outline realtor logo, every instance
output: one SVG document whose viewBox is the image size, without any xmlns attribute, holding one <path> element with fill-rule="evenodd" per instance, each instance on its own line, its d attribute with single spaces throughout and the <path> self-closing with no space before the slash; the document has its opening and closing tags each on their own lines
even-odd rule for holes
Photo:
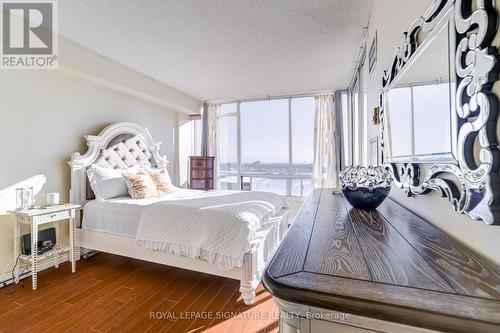
<svg viewBox="0 0 500 333">
<path fill-rule="evenodd" d="M 57 3 L 50 1 L 33 1 L 29 2 L 13 1 L 2 1 L 2 26 L 1 58 L 0 69 L 56 69 L 58 64 L 57 11 Z"/>
</svg>

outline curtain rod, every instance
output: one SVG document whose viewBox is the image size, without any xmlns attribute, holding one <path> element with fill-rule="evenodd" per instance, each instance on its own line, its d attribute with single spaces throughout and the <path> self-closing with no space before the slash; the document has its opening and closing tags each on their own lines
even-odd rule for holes
<svg viewBox="0 0 500 333">
<path fill-rule="evenodd" d="M 338 92 L 346 91 L 346 89 L 339 90 L 331 90 L 311 92 L 304 93 L 298 94 L 293 94 L 279 95 L 260 97 L 240 99 L 226 100 L 212 100 L 206 102 L 212 104 L 225 104 L 243 102 L 247 102 L 267 100 L 281 99 L 290 98 L 311 97 L 328 94 L 334 94 Z"/>
</svg>

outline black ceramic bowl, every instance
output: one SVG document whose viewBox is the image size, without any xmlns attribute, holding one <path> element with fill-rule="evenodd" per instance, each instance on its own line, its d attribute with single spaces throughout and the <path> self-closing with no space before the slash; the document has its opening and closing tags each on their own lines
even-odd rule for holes
<svg viewBox="0 0 500 333">
<path fill-rule="evenodd" d="M 390 187 L 384 188 L 376 188 L 372 190 L 364 187 L 361 187 L 354 190 L 349 188 L 341 189 L 347 200 L 354 208 L 366 210 L 374 210 L 386 199 L 389 194 L 391 189 Z"/>
<path fill-rule="evenodd" d="M 386 199 L 391 190 L 392 176 L 389 170 L 383 167 L 375 167 L 371 166 L 367 167 L 359 166 L 345 168 L 339 175 L 339 183 L 346 199 L 354 208 L 366 210 L 374 210 Z"/>
</svg>

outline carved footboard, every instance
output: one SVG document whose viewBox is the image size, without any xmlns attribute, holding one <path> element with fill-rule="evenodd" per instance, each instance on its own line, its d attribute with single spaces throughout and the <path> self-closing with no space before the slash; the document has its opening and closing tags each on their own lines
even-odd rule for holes
<svg viewBox="0 0 500 333">
<path fill-rule="evenodd" d="M 270 227 L 265 238 L 260 241 L 255 243 L 251 251 L 245 254 L 242 267 L 241 268 L 241 278 L 240 291 L 245 304 L 250 305 L 255 297 L 256 296 L 255 292 L 257 287 L 261 281 L 262 274 L 268 262 L 272 257 L 284 236 L 288 227 L 289 209 L 283 209 L 277 216 L 272 219 L 278 223 L 274 223 L 272 227 Z"/>
</svg>

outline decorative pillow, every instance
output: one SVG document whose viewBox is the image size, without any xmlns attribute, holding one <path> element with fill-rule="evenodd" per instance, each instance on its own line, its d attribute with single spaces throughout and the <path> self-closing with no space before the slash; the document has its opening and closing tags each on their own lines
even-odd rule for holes
<svg viewBox="0 0 500 333">
<path fill-rule="evenodd" d="M 128 196 L 128 189 L 121 170 L 105 168 L 95 165 L 91 165 L 87 170 L 87 174 L 90 185 L 95 195 L 96 199 L 109 199 L 119 197 L 124 197 Z M 128 169 L 131 171 L 134 169 Z"/>
<path fill-rule="evenodd" d="M 148 172 L 142 170 L 137 173 L 132 173 L 124 171 L 122 173 L 128 188 L 128 192 L 130 196 L 134 199 L 145 199 L 157 196 L 158 192 L 156 186 Z"/>
<path fill-rule="evenodd" d="M 172 184 L 172 182 L 168 172 L 166 168 L 160 169 L 149 169 L 148 172 L 156 187 L 159 195 L 163 195 L 172 193 L 178 190 L 178 188 Z"/>
</svg>

